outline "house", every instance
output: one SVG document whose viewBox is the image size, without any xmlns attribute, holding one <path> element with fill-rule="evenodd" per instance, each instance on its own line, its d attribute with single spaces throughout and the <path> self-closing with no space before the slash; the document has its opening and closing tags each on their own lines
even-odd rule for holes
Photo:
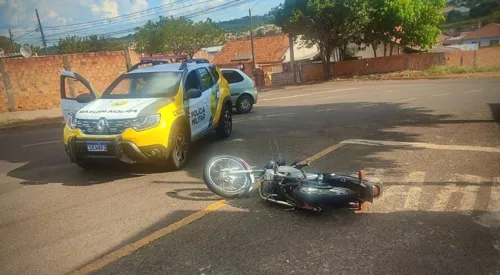
<svg viewBox="0 0 500 275">
<path fill-rule="evenodd" d="M 460 12 L 463 16 L 469 16 L 470 10 L 470 8 L 465 7 L 461 6 L 463 7 L 454 8 L 453 10 Z"/>
<path fill-rule="evenodd" d="M 500 39 L 500 24 L 492 22 L 470 33 L 462 38 L 464 44 L 479 44 L 479 47 L 483 47 L 494 46 L 499 45 Z"/>
<path fill-rule="evenodd" d="M 463 39 L 471 33 L 469 32 L 463 32 L 456 36 L 452 36 L 444 40 L 443 40 L 441 44 L 444 46 L 457 45 L 463 44 Z"/>
<path fill-rule="evenodd" d="M 289 39 L 287 35 L 274 35 L 272 36 L 267 36 L 254 38 L 254 43 L 255 63 L 257 68 L 263 68 L 264 73 L 275 72 L 281 72 L 283 69 L 282 63 L 286 60 L 286 54 L 289 49 Z M 248 38 L 244 40 L 238 40 L 228 41 L 222 48 L 212 61 L 212 62 L 222 67 L 235 68 L 241 64 L 245 65 L 245 73 L 252 76 L 252 55 L 251 42 Z"/>
</svg>

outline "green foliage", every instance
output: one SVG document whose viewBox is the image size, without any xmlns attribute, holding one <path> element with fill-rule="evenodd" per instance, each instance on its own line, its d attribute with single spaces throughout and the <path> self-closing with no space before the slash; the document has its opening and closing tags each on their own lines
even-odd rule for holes
<svg viewBox="0 0 500 275">
<path fill-rule="evenodd" d="M 331 54 L 335 51 L 341 61 L 352 54 L 348 50 L 348 43 L 355 43 L 361 48 L 365 45 L 370 45 L 375 49 L 382 43 L 388 43 L 395 38 L 403 46 L 419 46 L 424 50 L 429 49 L 435 42 L 440 32 L 438 25 L 444 18 L 440 11 L 445 5 L 445 0 L 301 0 L 286 0 L 274 11 L 275 17 L 275 23 L 282 28 L 284 32 L 294 35 L 300 35 L 310 43 L 315 43 L 319 48 L 323 59 L 325 78 L 329 75 L 330 68 L 329 63 Z"/>
<path fill-rule="evenodd" d="M 454 22 L 462 20 L 464 17 L 461 12 L 460 12 L 456 10 L 453 10 L 449 12 L 446 17 L 446 22 Z"/>
<path fill-rule="evenodd" d="M 217 24 L 222 28 L 225 33 L 236 33 L 249 31 L 249 26 L 250 20 L 248 16 L 240 18 L 226 21 L 222 21 Z M 252 16 L 252 28 L 256 28 L 272 23 L 273 19 L 272 13 L 267 13 L 269 14 L 258 16 Z"/>
<path fill-rule="evenodd" d="M 469 12 L 470 17 L 474 17 L 472 18 L 487 16 L 493 13 L 494 10 L 498 7 L 498 3 L 494 2 L 488 2 L 477 5 L 471 8 Z"/>
<path fill-rule="evenodd" d="M 10 43 L 10 38 L 4 36 L 0 36 L 0 48 L 4 50 L 5 53 L 10 53 L 19 52 L 19 50 L 21 46 L 20 44 L 14 42 L 14 50 L 12 50 L 11 41 Z"/>
<path fill-rule="evenodd" d="M 204 47 L 222 44 L 224 43 L 224 33 L 222 29 L 218 27 L 216 23 L 209 18 L 205 21 L 194 22 L 186 18 L 160 17 L 160 21 L 154 22 L 150 21 L 142 27 L 137 29 L 134 37 L 139 51 L 150 54 L 159 53 L 170 53 L 179 54 L 186 53 L 192 57 L 196 51 Z"/>
<path fill-rule="evenodd" d="M 70 36 L 60 39 L 57 45 L 61 54 L 84 53 L 93 52 L 110 51 L 114 51 L 123 50 L 126 42 L 111 37 L 103 36 L 91 35 L 86 37 Z"/>
<path fill-rule="evenodd" d="M 483 67 L 463 66 L 434 66 L 430 68 L 425 71 L 431 74 L 433 74 L 443 75 L 444 74 L 460 74 L 465 73 L 486 72 L 500 72 L 500 66 L 487 66 Z"/>
</svg>

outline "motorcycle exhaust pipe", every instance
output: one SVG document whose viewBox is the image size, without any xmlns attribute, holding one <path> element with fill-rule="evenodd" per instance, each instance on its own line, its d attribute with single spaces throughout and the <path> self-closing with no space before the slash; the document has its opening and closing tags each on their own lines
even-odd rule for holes
<svg viewBox="0 0 500 275">
<path fill-rule="evenodd" d="M 291 204 L 287 202 L 274 199 L 267 197 L 265 197 L 262 193 L 262 188 L 259 188 L 259 194 L 262 199 L 266 201 L 268 201 L 279 204 L 291 207 L 296 207 L 296 206 Z"/>
</svg>

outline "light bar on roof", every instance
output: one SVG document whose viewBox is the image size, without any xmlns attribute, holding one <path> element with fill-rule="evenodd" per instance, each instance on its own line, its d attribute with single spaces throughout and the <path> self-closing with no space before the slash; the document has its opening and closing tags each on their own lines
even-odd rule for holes
<svg viewBox="0 0 500 275">
<path fill-rule="evenodd" d="M 171 56 L 165 56 L 147 57 L 141 57 L 141 62 L 145 62 L 162 61 L 170 61 L 173 59 L 185 59 L 188 57 L 184 55 L 173 55 Z"/>
</svg>

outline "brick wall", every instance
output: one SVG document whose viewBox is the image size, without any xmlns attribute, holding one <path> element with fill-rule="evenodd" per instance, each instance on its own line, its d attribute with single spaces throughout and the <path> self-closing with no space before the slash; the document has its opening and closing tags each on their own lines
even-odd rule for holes
<svg viewBox="0 0 500 275">
<path fill-rule="evenodd" d="M 0 113 L 5 112 L 7 112 L 9 107 L 8 105 L 7 92 L 6 92 L 3 80 L 3 76 L 0 70 Z"/>
<path fill-rule="evenodd" d="M 424 70 L 436 65 L 472 66 L 474 63 L 474 51 L 455 51 L 457 52 L 437 53 L 424 53 L 392 56 L 364 59 L 344 61 L 340 62 L 332 62 L 332 77 L 341 76 L 350 76 L 391 72 L 405 70 Z M 483 66 L 500 65 L 500 48 L 485 48 L 477 51 L 477 66 Z M 318 81 L 323 80 L 323 68 L 321 63 L 313 63 L 309 64 L 304 64 L 302 68 L 303 71 L 302 80 L 304 82 Z"/>
<path fill-rule="evenodd" d="M 64 60 L 65 58 L 71 71 L 77 72 L 91 82 L 94 88 L 100 93 L 115 79 L 122 73 L 126 71 L 126 60 L 124 51 L 117 51 L 115 52 L 102 52 L 81 54 L 61 55 L 37 57 L 3 59 L 4 69 L 9 75 L 11 87 L 15 103 L 15 110 L 26 110 L 49 109 L 60 106 L 60 70 L 65 69 Z M 4 112 L 8 111 L 8 103 L 2 75 L 0 79 L 0 112 Z M 129 49 L 129 53 L 132 65 L 140 61 L 140 55 Z"/>
</svg>

